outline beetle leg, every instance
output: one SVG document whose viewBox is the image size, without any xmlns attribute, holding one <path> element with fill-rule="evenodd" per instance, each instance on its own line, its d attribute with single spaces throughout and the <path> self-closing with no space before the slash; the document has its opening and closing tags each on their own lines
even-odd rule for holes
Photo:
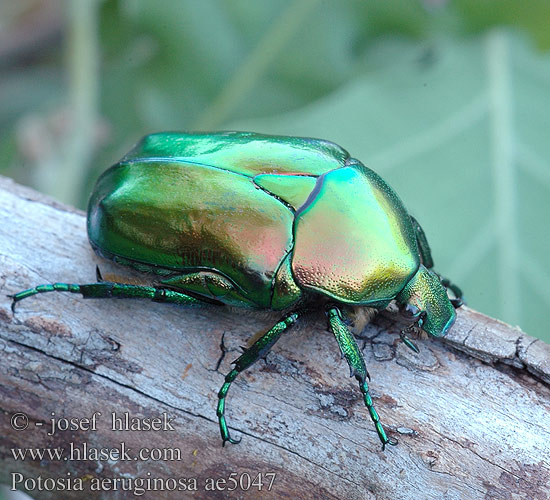
<svg viewBox="0 0 550 500">
<path fill-rule="evenodd" d="M 424 319 L 423 314 L 418 307 L 412 304 L 407 303 L 401 304 L 400 309 L 402 315 L 408 318 L 411 318 L 415 320 L 415 322 L 411 324 L 400 332 L 400 337 L 403 343 L 409 348 L 418 354 L 420 352 L 416 344 L 409 338 L 407 334 L 410 333 L 415 332 L 415 328 L 416 326 L 420 327 L 423 323 Z"/>
<path fill-rule="evenodd" d="M 412 215 L 410 217 L 415 233 L 420 256 L 423 265 L 428 269 L 433 268 L 434 264 L 429 245 L 424 231 L 416 219 Z M 456 285 L 452 283 L 449 279 L 442 277 L 438 274 L 443 285 L 444 286 L 452 291 L 456 298 L 450 299 L 452 304 L 457 309 L 465 303 L 461 289 Z"/>
<path fill-rule="evenodd" d="M 450 299 L 452 304 L 455 308 L 458 308 L 464 304 L 465 304 L 465 300 L 463 298 L 463 293 L 461 289 L 456 285 L 452 283 L 449 279 L 440 276 L 440 279 L 443 286 L 451 290 L 455 296 L 455 298 Z"/>
<path fill-rule="evenodd" d="M 205 302 L 193 297 L 169 289 L 137 285 L 124 284 L 109 282 L 102 282 L 90 284 L 77 284 L 57 283 L 40 285 L 30 289 L 22 291 L 14 295 L 9 295 L 13 299 L 12 306 L 13 311 L 16 303 L 28 297 L 41 293 L 56 291 L 75 293 L 80 293 L 85 298 L 149 298 L 154 301 L 159 302 L 167 302 L 185 305 L 200 304 Z"/>
<path fill-rule="evenodd" d="M 245 351 L 242 355 L 233 362 L 235 366 L 226 376 L 223 384 L 218 394 L 219 399 L 217 409 L 217 413 L 223 445 L 228 441 L 234 444 L 240 442 L 240 439 L 236 440 L 231 437 L 226 423 L 225 414 L 225 399 L 231 384 L 241 372 L 245 370 L 259 359 L 264 357 L 275 343 L 286 330 L 295 324 L 301 314 L 298 312 L 293 312 L 284 317 Z"/>
<path fill-rule="evenodd" d="M 424 231 L 418 222 L 413 216 L 409 216 L 410 218 L 415 232 L 417 244 L 421 260 L 423 265 L 428 269 L 432 268 L 434 265 L 433 259 L 431 254 L 431 250 Z"/>
<path fill-rule="evenodd" d="M 354 376 L 358 380 L 360 389 L 363 395 L 364 402 L 369 412 L 371 419 L 374 424 L 379 438 L 382 443 L 382 449 L 384 450 L 386 445 L 396 445 L 397 441 L 388 438 L 380 422 L 380 418 L 375 409 L 369 391 L 367 380 L 368 374 L 363 357 L 353 336 L 342 319 L 340 310 L 336 307 L 332 305 L 327 308 L 327 313 L 329 321 L 329 327 L 335 336 L 341 351 L 348 363 L 350 368 L 350 376 Z"/>
</svg>

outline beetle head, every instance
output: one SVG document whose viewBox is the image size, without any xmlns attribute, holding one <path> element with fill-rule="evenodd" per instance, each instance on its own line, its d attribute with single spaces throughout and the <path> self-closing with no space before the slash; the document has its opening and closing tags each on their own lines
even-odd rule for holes
<svg viewBox="0 0 550 500">
<path fill-rule="evenodd" d="M 455 310 L 448 297 L 446 290 L 441 283 L 438 276 L 433 272 L 420 265 L 419 269 L 396 298 L 401 307 L 407 312 L 415 318 L 418 318 L 418 325 L 429 334 L 433 336 L 444 336 L 452 326 L 456 318 Z"/>
</svg>

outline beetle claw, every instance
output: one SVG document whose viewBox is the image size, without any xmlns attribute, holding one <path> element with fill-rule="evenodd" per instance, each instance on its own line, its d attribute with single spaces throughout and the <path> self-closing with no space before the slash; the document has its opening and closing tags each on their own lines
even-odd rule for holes
<svg viewBox="0 0 550 500">
<path fill-rule="evenodd" d="M 228 442 L 229 442 L 232 444 L 238 444 L 241 442 L 242 438 L 243 437 L 240 437 L 237 439 L 232 438 L 229 434 L 227 437 L 223 439 L 222 443 L 222 447 L 225 447 L 225 443 Z"/>
<path fill-rule="evenodd" d="M 98 265 L 96 265 L 96 278 L 97 282 L 102 282 L 104 281 L 100 270 Z"/>
<path fill-rule="evenodd" d="M 398 443 L 399 442 L 395 439 L 388 438 L 387 442 L 382 443 L 382 451 L 386 451 L 385 450 L 386 445 L 396 446 Z"/>
<path fill-rule="evenodd" d="M 453 298 L 455 299 L 451 299 L 450 301 L 454 308 L 456 309 L 460 307 L 465 304 L 465 301 L 463 299 L 459 298 Z"/>
<path fill-rule="evenodd" d="M 17 302 L 15 295 L 9 294 L 6 296 L 11 299 L 12 299 L 11 306 L 12 313 L 15 313 L 15 306 Z"/>
</svg>

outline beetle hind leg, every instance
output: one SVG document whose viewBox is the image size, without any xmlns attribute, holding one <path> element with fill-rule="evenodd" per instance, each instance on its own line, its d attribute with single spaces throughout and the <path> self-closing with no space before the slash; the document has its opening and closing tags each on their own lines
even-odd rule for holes
<svg viewBox="0 0 550 500">
<path fill-rule="evenodd" d="M 255 342 L 238 358 L 233 363 L 235 366 L 226 376 L 223 384 L 218 394 L 218 399 L 217 413 L 223 445 L 228 441 L 234 444 L 240 442 L 240 439 L 236 440 L 231 437 L 227 425 L 225 417 L 225 401 L 227 393 L 232 383 L 241 372 L 245 370 L 253 364 L 259 359 L 265 356 L 271 348 L 284 332 L 296 323 L 300 315 L 300 312 L 292 312 L 283 318 L 278 322 Z"/>
<path fill-rule="evenodd" d="M 109 282 L 100 282 L 91 284 L 78 284 L 56 283 L 39 285 L 33 288 L 25 290 L 10 296 L 12 299 L 12 310 L 14 310 L 16 303 L 24 299 L 37 294 L 56 291 L 74 293 L 79 293 L 85 298 L 148 298 L 157 302 L 161 302 L 176 303 L 182 305 L 203 304 L 203 301 L 176 291 L 165 288 Z"/>
<path fill-rule="evenodd" d="M 386 445 L 396 445 L 398 441 L 388 438 L 381 424 L 379 416 L 376 411 L 368 388 L 367 379 L 370 379 L 365 364 L 363 357 L 353 336 L 343 321 L 340 310 L 336 307 L 332 305 L 327 308 L 327 314 L 329 321 L 329 328 L 335 336 L 343 356 L 347 361 L 350 368 L 350 376 L 355 376 L 359 384 L 365 405 L 369 412 L 370 417 L 375 426 L 379 438 L 382 444 L 383 451 Z"/>
</svg>

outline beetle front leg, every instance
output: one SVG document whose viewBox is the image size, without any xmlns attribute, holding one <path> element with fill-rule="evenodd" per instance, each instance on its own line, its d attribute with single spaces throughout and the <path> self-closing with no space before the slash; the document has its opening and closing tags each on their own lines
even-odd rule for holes
<svg viewBox="0 0 550 500">
<path fill-rule="evenodd" d="M 418 247 L 422 263 L 427 269 L 432 269 L 434 265 L 430 247 L 423 229 L 418 222 L 412 215 L 410 217 L 415 233 Z M 450 299 L 455 309 L 460 307 L 465 303 L 462 291 L 458 286 L 452 283 L 449 279 L 445 278 L 438 274 L 439 277 L 443 286 L 451 290 L 455 296 L 455 298 Z"/>
<path fill-rule="evenodd" d="M 443 277 L 439 275 L 442 285 L 446 288 L 451 290 L 455 296 L 455 298 L 450 299 L 451 303 L 456 309 L 462 306 L 465 302 L 462 290 L 448 279 Z"/>
<path fill-rule="evenodd" d="M 365 403 L 375 427 L 379 438 L 382 443 L 382 449 L 384 450 L 386 445 L 396 445 L 397 441 L 388 438 L 380 422 L 380 419 L 374 407 L 372 399 L 369 392 L 367 381 L 370 377 L 367 371 L 363 357 L 352 334 L 347 327 L 342 319 L 340 310 L 334 306 L 327 307 L 327 314 L 329 322 L 329 327 L 335 336 L 343 356 L 346 360 L 350 368 L 350 376 L 354 376 L 358 380 L 360 389 Z"/>
<path fill-rule="evenodd" d="M 226 422 L 225 415 L 225 399 L 231 384 L 241 372 L 245 370 L 268 353 L 271 348 L 284 332 L 296 323 L 300 315 L 298 312 L 294 312 L 284 317 L 262 336 L 236 360 L 232 363 L 236 366 L 226 376 L 223 384 L 218 394 L 219 402 L 218 400 L 217 412 L 222 440 L 223 447 L 226 441 L 236 444 L 241 441 L 231 438 Z"/>
</svg>

